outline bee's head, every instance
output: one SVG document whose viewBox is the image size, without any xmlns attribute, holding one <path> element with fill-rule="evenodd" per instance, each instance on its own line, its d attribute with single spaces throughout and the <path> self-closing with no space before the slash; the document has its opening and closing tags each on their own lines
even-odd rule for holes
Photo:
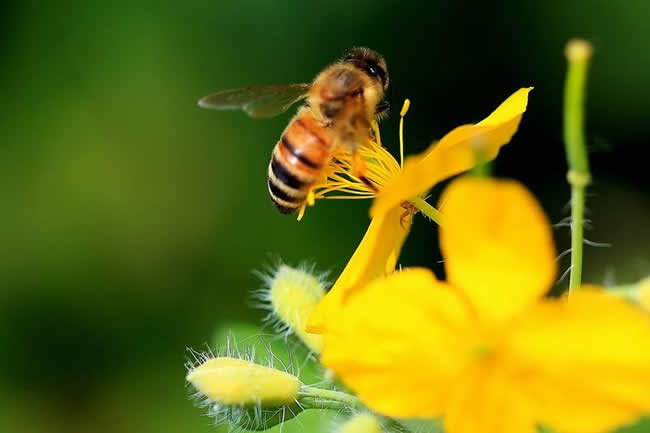
<svg viewBox="0 0 650 433">
<path fill-rule="evenodd" d="M 351 63 L 363 71 L 373 79 L 377 80 L 382 86 L 385 91 L 389 85 L 389 76 L 385 59 L 379 54 L 367 48 L 361 47 L 355 47 L 345 53 L 341 61 L 345 63 Z"/>
</svg>

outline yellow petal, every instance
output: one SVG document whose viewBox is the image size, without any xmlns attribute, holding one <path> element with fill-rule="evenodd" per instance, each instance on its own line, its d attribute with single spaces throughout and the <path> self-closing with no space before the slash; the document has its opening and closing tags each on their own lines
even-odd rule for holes
<svg viewBox="0 0 650 433">
<path fill-rule="evenodd" d="M 611 431 L 616 427 L 633 421 L 642 415 L 650 413 L 650 316 L 624 301 L 604 293 L 583 290 L 571 295 L 570 302 L 565 299 L 544 301 L 536 306 L 526 315 L 525 320 L 512 335 L 509 345 L 513 357 L 520 359 L 528 374 L 519 378 L 538 411 L 537 420 L 557 431 L 568 433 L 597 433 Z"/>
<path fill-rule="evenodd" d="M 477 124 L 460 126 L 450 132 L 421 155 L 407 159 L 403 171 L 392 179 L 379 193 L 370 211 L 372 217 L 385 213 L 389 209 L 413 197 L 423 194 L 440 181 L 470 169 L 477 163 L 477 153 L 483 162 L 494 159 L 503 145 L 508 143 L 518 128 L 521 118 L 527 107 L 528 94 L 532 88 L 522 88 L 514 93 L 489 116 Z"/>
<path fill-rule="evenodd" d="M 441 211 L 445 226 L 440 230 L 440 242 L 449 283 L 462 290 L 473 305 L 481 318 L 496 321 L 507 319 L 533 303 L 550 288 L 556 274 L 555 251 L 550 224 L 537 201 L 523 186 L 515 182 L 467 177 L 456 180 L 446 189 L 441 199 Z"/>
<path fill-rule="evenodd" d="M 534 409 L 519 388 L 517 382 L 513 381 L 508 370 L 490 360 L 476 361 L 463 371 L 458 381 L 453 388 L 447 403 L 447 407 L 444 419 L 444 432 L 449 433 L 537 433 L 534 415 Z"/>
<path fill-rule="evenodd" d="M 400 220 L 404 209 L 397 207 L 386 214 L 373 219 L 365 235 L 340 276 L 328 294 L 321 301 L 311 315 L 307 325 L 308 333 L 323 333 L 331 317 L 336 311 L 349 293 L 375 279 L 393 271 L 403 244 L 408 234 L 410 227 L 410 219 L 405 220 L 403 227 Z"/>
<path fill-rule="evenodd" d="M 521 116 L 526 109 L 528 100 L 528 94 L 533 88 L 531 87 L 519 89 L 509 97 L 494 111 L 486 118 L 477 124 L 477 126 L 500 126 L 511 121 L 513 119 Z"/>
<path fill-rule="evenodd" d="M 469 358 L 468 354 L 476 338 L 468 326 L 471 319 L 466 304 L 458 297 L 456 292 L 443 282 L 437 281 L 429 270 L 412 268 L 375 280 L 362 290 L 351 294 L 330 323 L 324 336 L 324 344 L 321 362 L 333 371 L 370 408 L 382 414 L 397 417 L 436 417 L 441 415 L 453 382 Z"/>
</svg>

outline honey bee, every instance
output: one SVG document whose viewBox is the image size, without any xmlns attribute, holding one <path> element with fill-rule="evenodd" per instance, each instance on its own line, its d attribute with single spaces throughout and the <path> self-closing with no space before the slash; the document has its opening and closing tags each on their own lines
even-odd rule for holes
<svg viewBox="0 0 650 433">
<path fill-rule="evenodd" d="M 382 100 L 389 85 L 389 79 L 386 62 L 382 56 L 368 48 L 353 48 L 342 57 L 319 73 L 312 83 L 254 86 L 217 92 L 199 100 L 199 107 L 219 110 L 240 109 L 253 118 L 265 118 L 279 115 L 296 102 L 306 99 L 305 103 L 291 120 L 273 149 L 272 156 L 268 169 L 268 191 L 273 204 L 283 214 L 289 214 L 298 210 L 305 203 L 309 190 L 323 178 L 334 153 L 341 149 L 352 154 L 353 174 L 371 189 L 377 189 L 365 176 L 365 164 L 357 151 L 360 144 L 368 138 L 372 119 L 388 111 L 390 103 Z"/>
</svg>

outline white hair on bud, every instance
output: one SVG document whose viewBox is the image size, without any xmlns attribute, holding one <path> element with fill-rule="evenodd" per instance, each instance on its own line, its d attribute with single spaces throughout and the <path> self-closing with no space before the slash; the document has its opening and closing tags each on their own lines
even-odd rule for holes
<svg viewBox="0 0 650 433">
<path fill-rule="evenodd" d="M 262 287 L 253 292 L 254 306 L 268 312 L 264 319 L 264 323 L 272 328 L 274 332 L 286 340 L 293 334 L 301 334 L 292 328 L 291 321 L 296 322 L 298 313 L 294 311 L 295 317 L 281 317 L 278 313 L 274 304 L 273 293 L 273 287 L 276 282 L 279 275 L 294 272 L 294 277 L 298 277 L 298 281 L 294 279 L 291 281 L 300 286 L 300 278 L 305 278 L 305 286 L 313 285 L 314 279 L 325 294 L 325 288 L 330 287 L 332 283 L 328 280 L 329 272 L 317 272 L 315 263 L 306 261 L 301 263 L 295 268 L 285 264 L 280 260 L 275 260 L 275 263 L 265 266 L 262 271 L 255 271 L 254 274 L 263 281 Z M 313 347 L 309 350 L 313 352 Z"/>
<path fill-rule="evenodd" d="M 206 415 L 213 420 L 213 425 L 228 425 L 228 432 L 237 432 L 245 430 L 265 430 L 296 416 L 303 409 L 296 400 L 295 407 L 289 406 L 284 406 L 277 408 L 263 408 L 259 402 L 253 408 L 234 405 L 228 405 L 216 402 L 197 389 L 189 396 L 195 403 L 197 407 L 206 409 Z M 212 359 L 225 357 L 242 360 L 275 369 L 299 377 L 290 349 L 287 351 L 289 359 L 285 361 L 273 352 L 271 345 L 262 337 L 258 336 L 265 349 L 265 356 L 260 359 L 256 354 L 254 346 L 246 345 L 242 347 L 238 345 L 234 336 L 230 333 L 226 338 L 225 343 L 212 348 L 206 343 L 203 350 L 198 350 L 188 347 L 185 365 L 188 374 L 189 373 Z M 191 385 L 187 381 L 186 386 Z"/>
</svg>

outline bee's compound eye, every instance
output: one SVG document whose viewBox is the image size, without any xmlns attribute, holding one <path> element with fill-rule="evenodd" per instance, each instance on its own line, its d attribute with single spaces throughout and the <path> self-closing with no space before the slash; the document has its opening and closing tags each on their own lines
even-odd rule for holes
<svg viewBox="0 0 650 433">
<path fill-rule="evenodd" d="M 363 67 L 363 68 L 370 76 L 375 78 L 381 81 L 382 85 L 386 86 L 386 71 L 377 63 L 373 61 L 367 61 Z"/>
</svg>

